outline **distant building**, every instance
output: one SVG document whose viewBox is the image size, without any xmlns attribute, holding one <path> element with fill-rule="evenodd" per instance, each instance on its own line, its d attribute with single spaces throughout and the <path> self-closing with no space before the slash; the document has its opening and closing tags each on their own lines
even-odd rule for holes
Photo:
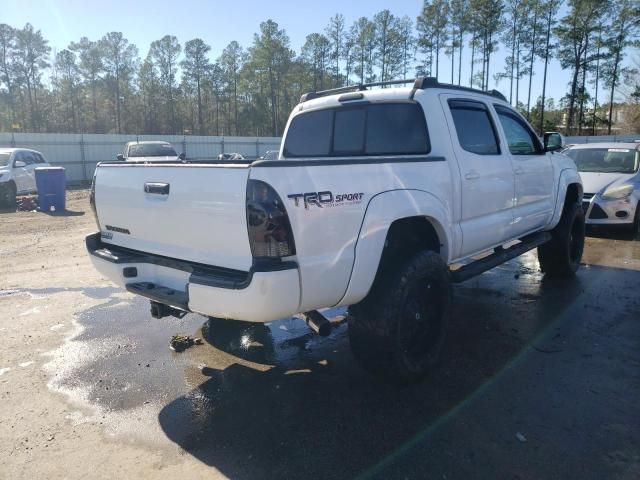
<svg viewBox="0 0 640 480">
<path fill-rule="evenodd" d="M 586 135 L 608 135 L 608 127 L 609 104 L 598 106 L 597 112 L 592 108 L 586 108 L 583 113 L 583 119 L 581 131 Z M 611 135 L 630 133 L 634 133 L 633 120 L 635 113 L 634 105 L 614 103 L 612 114 L 612 124 Z M 568 109 L 564 109 L 561 122 L 557 125 L 559 130 L 566 132 L 567 130 Z M 578 124 L 579 109 L 576 108 L 572 132 L 567 132 L 575 135 L 580 131 Z M 595 113 L 595 125 L 594 122 L 594 111 Z"/>
</svg>

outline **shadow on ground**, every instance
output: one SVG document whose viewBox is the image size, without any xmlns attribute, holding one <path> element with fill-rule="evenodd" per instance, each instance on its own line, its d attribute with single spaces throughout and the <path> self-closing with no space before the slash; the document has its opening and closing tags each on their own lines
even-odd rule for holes
<svg viewBox="0 0 640 480">
<path fill-rule="evenodd" d="M 635 232 L 628 227 L 615 226 L 596 226 L 588 225 L 586 229 L 587 236 L 604 239 L 621 240 L 629 241 L 640 240 L 640 231 L 635 231 Z"/>
<path fill-rule="evenodd" d="M 68 210 L 64 209 L 66 210 L 56 211 L 48 211 L 40 212 L 50 216 L 57 217 L 83 216 L 86 213 L 83 211 L 78 211 Z"/>
<path fill-rule="evenodd" d="M 82 216 L 86 213 L 83 211 L 64 210 L 62 211 L 55 211 L 51 212 L 43 211 L 42 212 L 38 211 L 38 213 L 42 213 L 54 217 L 63 217 Z M 20 212 L 17 207 L 10 208 L 2 207 L 0 209 L 0 214 L 3 214 Z"/>
<path fill-rule="evenodd" d="M 17 209 L 17 207 L 10 208 L 4 207 L 0 207 L 0 214 L 15 213 L 16 213 Z"/>
<path fill-rule="evenodd" d="M 167 404 L 159 414 L 160 425 L 169 438 L 190 454 L 233 479 L 274 478 L 351 478 L 363 473 L 382 478 L 605 478 L 623 468 L 635 468 L 633 454 L 621 454 L 611 443 L 638 440 L 638 434 L 628 428 L 614 440 L 595 441 L 604 424 L 629 424 L 633 402 L 640 400 L 638 387 L 627 389 L 639 380 L 637 349 L 626 341 L 624 354 L 630 364 L 618 365 L 620 351 L 609 350 L 607 364 L 588 369 L 588 362 L 597 350 L 615 341 L 594 336 L 619 334 L 621 326 L 640 311 L 635 295 L 640 279 L 639 272 L 591 267 L 570 283 L 547 281 L 536 271 L 535 256 L 527 256 L 468 282 L 456 290 L 456 306 L 442 364 L 424 382 L 404 389 L 385 384 L 363 372 L 351 355 L 344 324 L 325 341 L 309 335 L 302 326 L 299 335 L 280 337 L 291 325 L 275 322 L 269 326 L 211 320 L 202 328 L 205 339 L 218 349 L 258 364 L 274 365 L 265 371 L 238 363 L 220 369 L 210 364 L 201 371 L 210 378 L 196 388 Z M 615 390 L 618 413 L 607 412 L 607 402 L 615 400 L 608 390 Z M 525 448 L 515 435 L 521 431 L 530 436 Z M 637 324 L 623 334 L 639 340 Z M 601 459 L 608 450 L 619 452 L 616 460 Z M 611 305 L 605 293 L 613 293 L 619 303 Z M 611 385 L 611 369 L 615 371 L 620 384 Z M 575 396 L 588 395 L 584 405 Z M 599 396 L 586 390 L 593 385 Z"/>
</svg>

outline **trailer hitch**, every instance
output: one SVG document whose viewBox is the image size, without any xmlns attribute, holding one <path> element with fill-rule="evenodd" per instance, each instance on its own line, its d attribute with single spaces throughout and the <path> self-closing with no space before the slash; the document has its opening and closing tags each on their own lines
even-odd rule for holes
<svg viewBox="0 0 640 480">
<path fill-rule="evenodd" d="M 188 312 L 154 301 L 150 301 L 150 307 L 151 317 L 159 319 L 168 316 L 173 316 L 180 319 L 184 317 Z"/>
<path fill-rule="evenodd" d="M 331 332 L 332 328 L 332 324 L 326 317 L 316 310 L 308 311 L 303 314 L 305 321 L 310 328 L 320 336 L 328 336 Z"/>
</svg>

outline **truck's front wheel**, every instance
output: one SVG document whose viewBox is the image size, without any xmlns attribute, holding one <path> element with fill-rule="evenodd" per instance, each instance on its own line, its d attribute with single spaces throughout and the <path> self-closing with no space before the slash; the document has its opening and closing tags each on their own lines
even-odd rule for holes
<svg viewBox="0 0 640 480">
<path fill-rule="evenodd" d="M 367 297 L 358 304 L 349 308 L 349 335 L 352 351 L 365 368 L 393 381 L 405 383 L 419 380 L 437 360 L 444 341 L 451 299 L 451 283 L 449 270 L 446 264 L 436 252 L 422 251 L 394 270 L 380 273 Z"/>
<path fill-rule="evenodd" d="M 538 248 L 538 258 L 542 270 L 547 276 L 564 277 L 573 276 L 579 267 L 584 248 L 585 234 L 585 219 L 582 207 L 576 203 L 566 204 L 559 223 L 552 232 L 552 239 Z"/>
</svg>

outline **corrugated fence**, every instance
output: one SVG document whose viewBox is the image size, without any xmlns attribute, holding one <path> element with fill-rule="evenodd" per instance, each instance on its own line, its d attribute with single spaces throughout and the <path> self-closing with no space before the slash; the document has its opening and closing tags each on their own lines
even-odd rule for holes
<svg viewBox="0 0 640 480">
<path fill-rule="evenodd" d="M 91 180 L 96 164 L 102 161 L 115 160 L 117 154 L 121 153 L 123 146 L 126 142 L 140 140 L 159 140 L 171 142 L 178 153 L 184 153 L 189 159 L 215 159 L 221 153 L 241 153 L 245 158 L 253 159 L 263 155 L 268 150 L 279 150 L 281 138 L 277 137 L 227 137 L 209 136 L 151 135 L 83 134 L 0 133 L 0 147 L 18 147 L 34 149 L 42 153 L 50 164 L 65 167 L 68 184 Z"/>
<path fill-rule="evenodd" d="M 189 159 L 215 159 L 221 153 L 241 153 L 245 158 L 253 159 L 263 155 L 266 151 L 279 149 L 281 139 L 277 137 L 238 137 L 159 135 L 76 134 L 5 133 L 0 133 L 0 147 L 17 147 L 30 148 L 41 152 L 51 164 L 65 166 L 68 183 L 78 183 L 91 180 L 97 162 L 114 160 L 126 142 L 138 140 L 161 140 L 171 142 L 177 151 L 185 154 Z M 577 143 L 616 142 L 640 140 L 640 134 L 626 135 L 596 136 L 569 136 L 564 138 L 567 144 Z"/>
<path fill-rule="evenodd" d="M 586 143 L 609 142 L 633 142 L 637 140 L 640 141 L 640 134 L 626 134 L 624 135 L 614 135 L 592 136 L 566 136 L 564 141 L 568 144 L 582 144 Z"/>
</svg>

